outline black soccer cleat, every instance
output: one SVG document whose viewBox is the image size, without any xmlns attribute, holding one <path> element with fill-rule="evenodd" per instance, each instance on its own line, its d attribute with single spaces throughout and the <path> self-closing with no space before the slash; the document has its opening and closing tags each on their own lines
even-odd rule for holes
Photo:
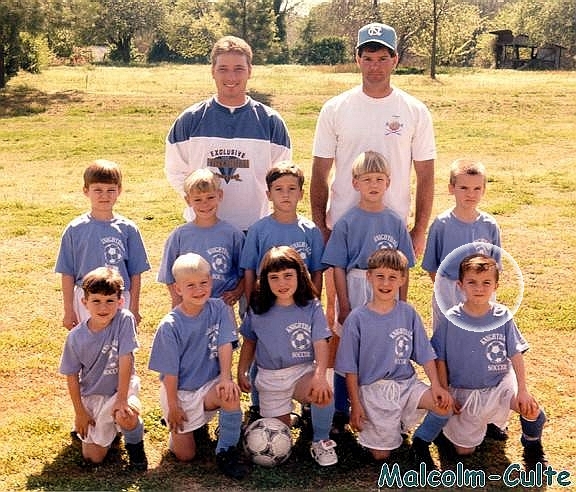
<svg viewBox="0 0 576 492">
<path fill-rule="evenodd" d="M 133 470 L 142 472 L 147 470 L 148 466 L 148 461 L 144 449 L 144 445 L 143 441 L 138 442 L 140 443 L 134 444 L 126 443 L 125 447 L 129 457 L 129 468 Z"/>
<path fill-rule="evenodd" d="M 227 449 L 220 451 L 216 456 L 216 462 L 219 469 L 227 477 L 239 480 L 243 479 L 247 474 L 249 470 L 247 465 L 243 461 L 241 454 L 238 448 L 234 446 L 232 446 Z"/>
<path fill-rule="evenodd" d="M 430 443 L 427 442 L 418 437 L 413 437 L 412 444 L 410 450 L 410 457 L 414 465 L 417 469 L 423 462 L 426 466 L 427 471 L 438 470 L 438 468 L 433 460 L 429 449 Z"/>
</svg>

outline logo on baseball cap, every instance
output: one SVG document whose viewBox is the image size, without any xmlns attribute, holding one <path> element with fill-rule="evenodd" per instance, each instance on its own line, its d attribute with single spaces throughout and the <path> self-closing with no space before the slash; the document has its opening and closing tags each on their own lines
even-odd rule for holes
<svg viewBox="0 0 576 492">
<path fill-rule="evenodd" d="M 396 52 L 396 47 L 397 39 L 395 30 L 391 27 L 387 25 L 379 23 L 372 23 L 362 27 L 358 32 L 358 40 L 356 48 L 358 48 L 363 45 L 371 42 L 378 43 Z"/>
</svg>

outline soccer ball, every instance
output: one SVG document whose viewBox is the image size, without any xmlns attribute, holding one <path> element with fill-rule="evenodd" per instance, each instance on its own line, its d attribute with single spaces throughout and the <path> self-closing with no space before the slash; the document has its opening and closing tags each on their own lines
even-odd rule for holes
<svg viewBox="0 0 576 492">
<path fill-rule="evenodd" d="M 291 455 L 292 445 L 291 435 L 289 427 L 279 420 L 275 418 L 263 418 L 253 422 L 245 429 L 243 439 L 244 449 L 251 458 L 254 463 L 267 467 L 272 467 L 281 464 Z"/>
</svg>

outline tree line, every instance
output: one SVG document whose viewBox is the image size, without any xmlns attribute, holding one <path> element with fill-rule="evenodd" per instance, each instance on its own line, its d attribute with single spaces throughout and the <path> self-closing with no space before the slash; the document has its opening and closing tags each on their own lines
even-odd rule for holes
<svg viewBox="0 0 576 492">
<path fill-rule="evenodd" d="M 490 66 L 494 61 L 492 30 L 509 29 L 516 34 L 526 34 L 534 44 L 553 43 L 564 47 L 566 65 L 572 69 L 576 52 L 576 2 L 572 0 L 328 0 L 305 11 L 305 0 L 1 0 L 0 5 L 0 88 L 21 69 L 35 71 L 55 60 L 71 64 L 89 56 L 83 46 L 99 45 L 109 47 L 108 60 L 115 63 L 156 62 L 207 63 L 213 42 L 223 35 L 232 34 L 246 39 L 254 50 L 254 62 L 258 64 L 334 64 L 352 62 L 357 29 L 366 22 L 379 21 L 395 26 L 398 34 L 400 62 L 429 67 L 433 76 L 435 66 Z"/>
</svg>

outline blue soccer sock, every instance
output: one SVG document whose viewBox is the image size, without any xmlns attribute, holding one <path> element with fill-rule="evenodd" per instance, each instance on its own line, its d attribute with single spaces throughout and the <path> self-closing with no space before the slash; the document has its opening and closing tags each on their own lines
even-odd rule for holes
<svg viewBox="0 0 576 492">
<path fill-rule="evenodd" d="M 414 437 L 430 443 L 436 439 L 448 421 L 449 416 L 442 416 L 430 411 L 429 410 L 423 421 L 414 433 Z"/>
<path fill-rule="evenodd" d="M 240 438 L 242 419 L 242 414 L 240 410 L 228 411 L 221 409 L 219 412 L 219 435 L 216 447 L 216 454 L 233 446 L 237 446 Z"/>
<path fill-rule="evenodd" d="M 349 397 L 346 382 L 345 376 L 343 376 L 334 372 L 334 401 L 335 411 L 345 414 L 348 417 L 350 412 L 349 409 Z"/>
<path fill-rule="evenodd" d="M 130 444 L 136 444 L 140 443 L 143 439 L 144 435 L 144 428 L 142 419 L 138 416 L 138 423 L 136 427 L 131 430 L 127 430 L 121 427 L 122 435 L 123 433 L 125 443 Z"/>
<path fill-rule="evenodd" d="M 321 407 L 314 404 L 311 405 L 311 414 L 313 433 L 313 442 L 329 439 L 329 435 L 332 424 L 332 422 L 334 411 L 333 399 L 330 404 Z"/>
<path fill-rule="evenodd" d="M 541 439 L 543 427 L 546 421 L 546 416 L 544 411 L 540 409 L 540 412 L 535 420 L 529 420 L 520 415 L 520 421 L 521 425 L 522 433 L 521 441 L 523 445 L 530 441 L 537 441 Z"/>
</svg>

